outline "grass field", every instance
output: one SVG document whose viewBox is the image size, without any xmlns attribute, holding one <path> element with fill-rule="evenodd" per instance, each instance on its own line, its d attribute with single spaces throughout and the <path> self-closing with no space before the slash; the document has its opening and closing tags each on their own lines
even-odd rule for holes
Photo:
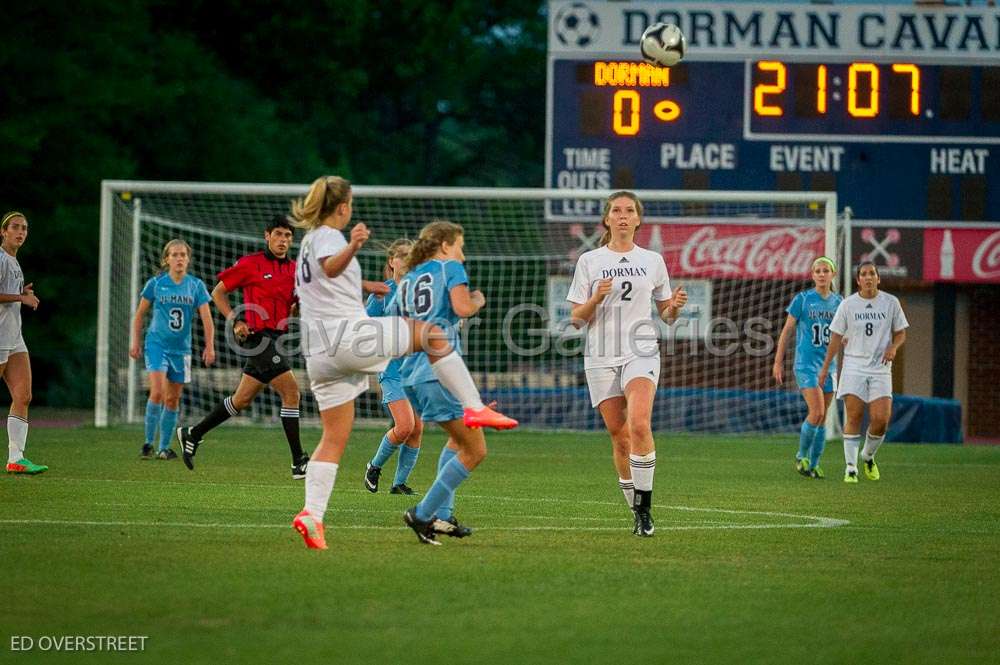
<svg viewBox="0 0 1000 665">
<path fill-rule="evenodd" d="M 460 491 L 455 513 L 478 531 L 471 538 L 422 547 L 400 521 L 412 498 L 363 491 L 363 468 L 381 433 L 358 430 L 347 449 L 326 519 L 329 551 L 307 551 L 288 524 L 303 502 L 302 482 L 290 480 L 281 430 L 222 428 L 201 450 L 193 474 L 180 463 L 138 460 L 138 431 L 80 429 L 33 429 L 28 456 L 52 467 L 41 477 L 0 477 L 0 553 L 5 579 L 0 615 L 0 661 L 220 663 L 597 663 L 776 662 L 979 663 L 1000 660 L 1000 447 L 885 445 L 879 455 L 882 481 L 843 485 L 841 446 L 833 444 L 824 458 L 829 479 L 812 482 L 793 473 L 793 439 L 658 437 L 654 539 L 635 538 L 610 462 L 609 444 L 601 434 L 490 434 L 490 456 Z M 10 652 L 10 635 L 148 635 L 142 654 Z M 443 438 L 430 434 L 410 484 L 427 489 Z"/>
</svg>

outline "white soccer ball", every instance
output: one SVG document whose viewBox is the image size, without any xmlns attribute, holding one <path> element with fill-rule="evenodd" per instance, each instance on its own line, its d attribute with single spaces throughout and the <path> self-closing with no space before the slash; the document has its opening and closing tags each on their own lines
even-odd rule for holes
<svg viewBox="0 0 1000 665">
<path fill-rule="evenodd" d="M 677 64 L 683 59 L 686 48 L 686 42 L 683 34 L 677 25 L 662 23 L 656 23 L 649 26 L 642 35 L 640 41 L 641 53 L 645 60 L 651 64 L 664 67 L 670 67 Z"/>
</svg>

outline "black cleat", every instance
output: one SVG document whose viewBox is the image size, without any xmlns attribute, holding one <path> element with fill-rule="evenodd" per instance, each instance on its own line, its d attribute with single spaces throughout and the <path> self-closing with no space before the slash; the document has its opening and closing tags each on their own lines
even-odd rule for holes
<svg viewBox="0 0 1000 665">
<path fill-rule="evenodd" d="M 392 486 L 390 490 L 390 494 L 396 494 L 409 495 L 411 496 L 417 494 L 415 491 L 404 483 L 400 483 L 402 484 Z"/>
<path fill-rule="evenodd" d="M 297 463 L 291 466 L 291 472 L 292 478 L 296 480 L 303 479 L 306 477 L 307 466 L 310 458 L 307 454 L 303 454 Z"/>
<path fill-rule="evenodd" d="M 159 451 L 157 455 L 157 459 L 164 460 L 172 460 L 177 458 L 178 456 L 171 448 L 167 448 L 167 449 Z"/>
<path fill-rule="evenodd" d="M 652 537 L 654 533 L 654 525 L 648 508 L 638 507 L 635 511 L 635 524 L 633 532 L 636 535 L 642 537 Z"/>
<path fill-rule="evenodd" d="M 191 428 L 185 427 L 179 427 L 176 431 L 176 435 L 182 450 L 182 458 L 185 465 L 189 470 L 194 470 L 193 459 L 199 446 L 203 441 L 194 439 L 191 435 Z"/>
<path fill-rule="evenodd" d="M 433 527 L 434 521 L 422 521 L 417 518 L 416 511 L 416 506 L 407 510 L 404 514 L 403 518 L 405 524 L 413 530 L 421 544 L 436 545 L 442 544 L 436 540 L 435 533 Z"/>
<path fill-rule="evenodd" d="M 150 460 L 154 458 L 154 450 L 152 444 L 143 444 L 140 455 L 140 459 L 145 460 Z"/>
<path fill-rule="evenodd" d="M 438 534 L 445 535 L 456 538 L 463 538 L 472 535 L 473 529 L 460 524 L 454 516 L 452 516 L 446 520 L 435 518 L 432 523 L 433 531 Z"/>
<path fill-rule="evenodd" d="M 368 491 L 372 493 L 377 493 L 381 471 L 381 467 L 375 467 L 369 461 L 366 465 L 365 480 L 365 486 Z"/>
</svg>

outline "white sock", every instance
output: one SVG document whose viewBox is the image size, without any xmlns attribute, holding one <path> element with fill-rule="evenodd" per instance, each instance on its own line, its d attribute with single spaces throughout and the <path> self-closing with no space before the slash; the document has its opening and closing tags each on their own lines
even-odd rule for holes
<svg viewBox="0 0 1000 665">
<path fill-rule="evenodd" d="M 323 521 L 329 498 L 333 490 L 339 465 L 336 463 L 311 460 L 307 466 L 305 482 L 305 507 L 319 522 Z"/>
<path fill-rule="evenodd" d="M 635 491 L 652 491 L 653 487 L 653 480 L 655 469 L 656 456 L 655 451 L 645 455 L 638 455 L 630 454 L 629 457 L 632 476 Z"/>
<path fill-rule="evenodd" d="M 857 468 L 857 459 L 860 446 L 860 434 L 852 435 L 845 434 L 843 438 L 845 461 L 848 468 Z"/>
<path fill-rule="evenodd" d="M 866 434 L 866 438 L 862 453 L 862 459 L 865 461 L 870 461 L 873 459 L 876 452 L 884 440 L 885 435 L 875 436 L 868 431 Z"/>
<path fill-rule="evenodd" d="M 623 493 L 627 504 L 631 509 L 634 505 L 634 485 L 632 480 L 630 479 L 619 478 L 619 486 Z"/>
<path fill-rule="evenodd" d="M 432 370 L 440 383 L 461 403 L 464 408 L 480 409 L 484 406 L 479 393 L 467 368 L 461 356 L 457 352 L 453 351 L 431 365 Z"/>
<path fill-rule="evenodd" d="M 9 415 L 7 422 L 7 428 L 9 440 L 8 453 L 8 463 L 13 463 L 18 461 L 24 457 L 24 451 L 28 429 L 28 421 L 17 416 Z"/>
</svg>

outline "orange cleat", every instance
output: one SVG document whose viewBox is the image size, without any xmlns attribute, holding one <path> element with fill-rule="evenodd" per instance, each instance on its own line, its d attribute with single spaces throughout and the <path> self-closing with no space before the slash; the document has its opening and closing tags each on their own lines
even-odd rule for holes
<svg viewBox="0 0 1000 665">
<path fill-rule="evenodd" d="M 307 547 L 311 549 L 328 549 L 325 539 L 324 532 L 324 526 L 322 522 L 318 521 L 304 508 L 300 513 L 296 515 L 293 521 L 292 526 L 302 537 Z"/>
<path fill-rule="evenodd" d="M 498 412 L 487 406 L 480 409 L 465 408 L 463 421 L 466 426 L 472 428 L 478 428 L 487 427 L 500 430 L 517 428 L 519 422 Z"/>
</svg>

